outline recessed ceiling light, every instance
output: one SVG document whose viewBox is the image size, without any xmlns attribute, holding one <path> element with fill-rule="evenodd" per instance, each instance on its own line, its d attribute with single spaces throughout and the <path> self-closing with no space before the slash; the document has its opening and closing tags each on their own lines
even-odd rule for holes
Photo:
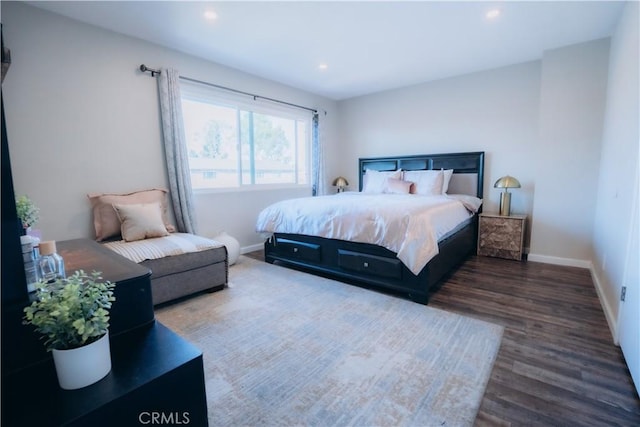
<svg viewBox="0 0 640 427">
<path fill-rule="evenodd" d="M 486 13 L 486 18 L 490 19 L 494 19 L 500 16 L 501 12 L 500 9 L 492 9 Z"/>
<path fill-rule="evenodd" d="M 204 15 L 205 19 L 210 20 L 216 20 L 218 16 L 216 12 L 212 10 L 208 10 L 204 12 Z"/>
<path fill-rule="evenodd" d="M 326 70 L 328 69 L 328 65 L 326 63 L 323 63 L 319 64 L 318 68 L 321 70 Z"/>
</svg>

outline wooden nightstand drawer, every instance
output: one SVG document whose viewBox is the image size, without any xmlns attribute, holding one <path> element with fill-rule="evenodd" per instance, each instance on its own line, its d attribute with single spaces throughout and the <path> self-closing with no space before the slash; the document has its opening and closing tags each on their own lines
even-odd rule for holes
<svg viewBox="0 0 640 427">
<path fill-rule="evenodd" d="M 478 255 L 499 257 L 503 258 L 520 260 L 522 257 L 522 250 L 526 216 L 521 215 L 503 216 L 488 214 L 481 214 L 479 220 L 478 247 Z"/>
</svg>

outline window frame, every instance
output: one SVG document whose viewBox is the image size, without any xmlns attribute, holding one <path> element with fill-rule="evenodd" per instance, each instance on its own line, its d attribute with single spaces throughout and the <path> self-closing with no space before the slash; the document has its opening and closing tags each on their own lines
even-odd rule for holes
<svg viewBox="0 0 640 427">
<path fill-rule="evenodd" d="M 237 132 L 236 141 L 236 152 L 238 156 L 238 161 L 236 165 L 236 175 L 239 181 L 237 186 L 225 187 L 194 188 L 192 184 L 192 191 L 197 194 L 218 193 L 296 189 L 312 189 L 312 155 L 313 112 L 296 107 L 292 107 L 259 98 L 253 99 L 247 99 L 247 95 L 236 94 L 203 84 L 180 80 L 181 92 L 181 103 L 186 99 L 192 101 L 205 103 L 217 106 L 235 109 L 236 117 L 236 125 L 239 126 L 241 113 L 245 111 L 257 114 L 270 115 L 285 119 L 304 122 L 307 126 L 306 139 L 303 143 L 307 152 L 304 166 L 306 182 L 261 184 L 257 183 L 247 184 L 241 181 L 242 171 L 241 167 L 242 145 L 240 132 Z M 297 182 L 300 168 L 296 154 L 294 174 Z M 254 180 L 258 175 L 253 167 L 251 173 Z M 193 173 L 189 162 L 189 173 Z M 297 131 L 294 131 L 297 143 Z"/>
</svg>

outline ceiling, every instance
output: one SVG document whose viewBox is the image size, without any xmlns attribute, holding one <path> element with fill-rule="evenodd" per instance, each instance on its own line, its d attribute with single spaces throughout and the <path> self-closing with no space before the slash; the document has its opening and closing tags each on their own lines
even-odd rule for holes
<svg viewBox="0 0 640 427">
<path fill-rule="evenodd" d="M 539 59 L 545 50 L 610 36 L 614 30 L 624 3 L 607 1 L 527 2 L 514 1 L 470 2 L 442 1 L 315 1 L 280 2 L 266 1 L 189 2 L 181 1 L 110 1 L 66 2 L 48 1 L 26 3 L 82 21 L 168 47 L 259 76 L 337 100 L 483 70 Z M 485 13 L 494 8 L 501 10 L 496 19 L 488 19 Z M 217 18 L 208 21 L 203 15 L 208 10 L 214 10 Z M 152 67 L 170 66 L 170 64 L 146 64 Z M 326 70 L 319 69 L 320 64 L 326 64 Z"/>
</svg>

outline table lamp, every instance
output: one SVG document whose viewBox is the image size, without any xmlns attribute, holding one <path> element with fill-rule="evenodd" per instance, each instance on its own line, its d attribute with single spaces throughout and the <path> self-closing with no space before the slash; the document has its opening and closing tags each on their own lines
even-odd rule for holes
<svg viewBox="0 0 640 427">
<path fill-rule="evenodd" d="M 337 192 L 339 193 L 344 191 L 345 187 L 349 185 L 348 181 L 347 181 L 344 177 L 340 176 L 334 180 L 332 185 L 337 187 Z"/>
<path fill-rule="evenodd" d="M 498 179 L 494 184 L 494 188 L 502 188 L 505 190 L 501 193 L 500 202 L 500 207 L 499 214 L 503 216 L 510 216 L 510 209 L 511 193 L 507 192 L 509 188 L 520 188 L 521 185 L 517 179 L 511 176 L 507 175 Z"/>
</svg>

